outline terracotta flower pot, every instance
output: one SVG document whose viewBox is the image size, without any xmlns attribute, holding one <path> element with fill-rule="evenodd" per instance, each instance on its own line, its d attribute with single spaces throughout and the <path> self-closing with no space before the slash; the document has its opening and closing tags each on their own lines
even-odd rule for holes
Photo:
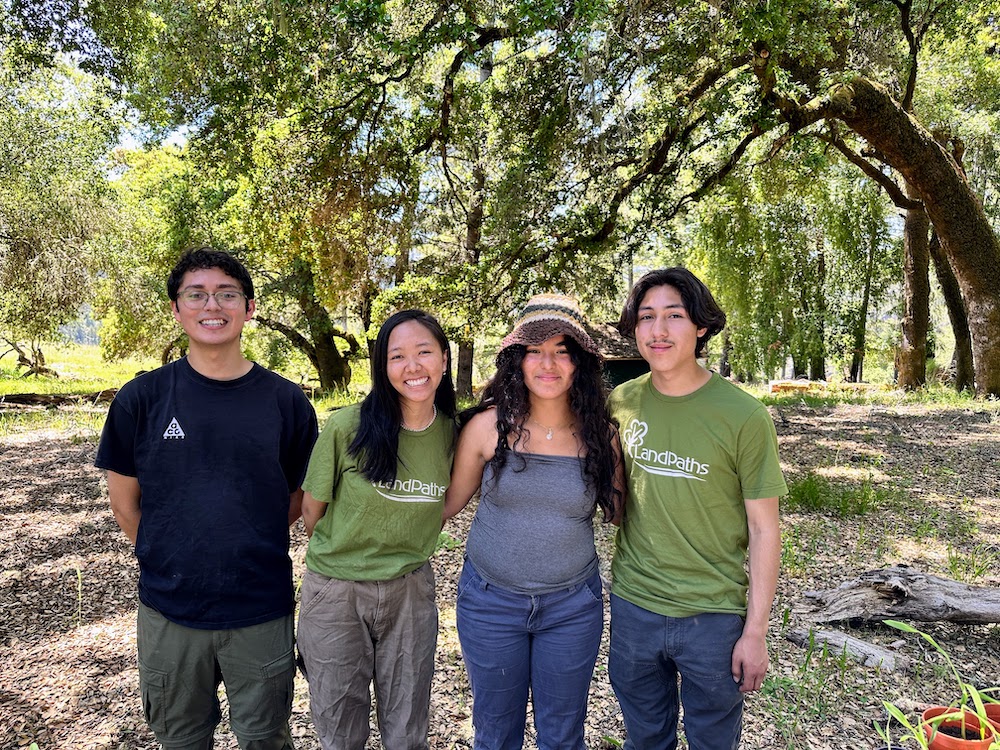
<svg viewBox="0 0 1000 750">
<path fill-rule="evenodd" d="M 1000 735 L 1000 703 L 985 703 L 984 707 L 987 717 L 997 730 Z"/>
<path fill-rule="evenodd" d="M 980 721 L 976 715 L 965 711 L 965 718 L 946 719 L 941 721 L 933 720 L 945 714 L 957 713 L 958 709 L 951 707 L 936 706 L 925 710 L 922 716 L 922 725 L 924 733 L 929 741 L 929 750 L 989 750 L 991 744 L 996 741 L 1000 733 L 991 723 L 985 723 L 981 740 L 980 736 Z M 951 730 L 964 730 L 968 737 L 964 739 L 945 733 Z"/>
</svg>

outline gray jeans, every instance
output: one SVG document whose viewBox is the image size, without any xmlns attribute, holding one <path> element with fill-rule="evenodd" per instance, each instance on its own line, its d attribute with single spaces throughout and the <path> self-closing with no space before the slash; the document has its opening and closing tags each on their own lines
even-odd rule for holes
<svg viewBox="0 0 1000 750">
<path fill-rule="evenodd" d="M 386 750 L 427 750 L 430 698 L 438 624 L 433 571 L 429 562 L 412 572 L 390 581 L 341 581 L 307 570 L 302 585 L 297 641 L 309 685 L 312 718 L 324 750 L 362 750 L 368 738 L 371 703 L 370 685 L 374 679 L 377 714 L 382 743 Z"/>
</svg>

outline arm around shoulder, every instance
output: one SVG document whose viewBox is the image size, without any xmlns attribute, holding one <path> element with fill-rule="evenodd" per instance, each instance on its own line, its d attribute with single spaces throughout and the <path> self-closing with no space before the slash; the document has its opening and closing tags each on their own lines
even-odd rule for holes
<svg viewBox="0 0 1000 750">
<path fill-rule="evenodd" d="M 443 516 L 445 521 L 459 513 L 480 488 L 486 462 L 492 458 L 495 452 L 497 439 L 496 420 L 496 413 L 493 408 L 475 415 L 464 427 L 458 440 L 450 483 L 446 494 Z"/>
</svg>

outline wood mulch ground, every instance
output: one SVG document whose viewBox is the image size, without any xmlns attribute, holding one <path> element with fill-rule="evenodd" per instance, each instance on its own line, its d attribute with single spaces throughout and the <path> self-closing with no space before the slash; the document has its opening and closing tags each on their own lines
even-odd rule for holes
<svg viewBox="0 0 1000 750">
<path fill-rule="evenodd" d="M 916 664 L 908 673 L 887 675 L 818 649 L 802 649 L 781 637 L 786 630 L 803 624 L 803 591 L 833 587 L 865 570 L 902 562 L 939 575 L 972 577 L 977 585 L 1000 586 L 1000 421 L 996 408 L 977 409 L 841 405 L 813 408 L 801 404 L 773 409 L 785 467 L 790 481 L 814 472 L 837 484 L 870 490 L 876 508 L 859 518 L 829 513 L 783 513 L 783 574 L 773 613 L 771 639 L 772 669 L 764 691 L 748 699 L 744 747 L 843 750 L 879 746 L 871 721 L 883 715 L 881 700 L 887 698 L 906 706 L 953 697 L 939 658 L 915 640 L 881 627 L 849 630 L 854 635 L 884 644 L 896 643 Z M 156 747 L 141 715 L 135 654 L 136 566 L 129 546 L 111 516 L 100 474 L 92 466 L 96 438 L 33 430 L 0 437 L 0 749 L 26 748 L 33 742 L 46 749 L 137 750 Z M 434 559 L 442 624 L 433 694 L 431 748 L 471 748 L 469 689 L 454 628 L 453 600 L 462 554 L 461 546 L 441 550 Z M 967 677 L 981 685 L 1000 683 L 1000 627 L 932 624 L 924 627 L 944 644 Z M 587 729 L 588 748 L 611 748 L 625 738 L 621 718 L 607 679 L 605 649 L 594 676 Z M 299 677 L 291 722 L 298 748 L 319 747 L 309 718 L 306 685 Z M 306 539 L 298 526 L 291 554 L 301 575 Z M 471 508 L 448 527 L 459 541 L 465 539 Z M 217 731 L 216 748 L 238 747 L 225 723 Z M 611 530 L 597 531 L 605 565 L 611 549 Z M 379 747 L 374 731 L 369 747 Z"/>
</svg>

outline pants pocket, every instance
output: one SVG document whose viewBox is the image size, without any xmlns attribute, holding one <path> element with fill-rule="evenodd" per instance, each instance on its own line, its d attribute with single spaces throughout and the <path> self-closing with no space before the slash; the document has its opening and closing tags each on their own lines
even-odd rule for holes
<svg viewBox="0 0 1000 750">
<path fill-rule="evenodd" d="M 140 661 L 140 690 L 144 716 L 151 730 L 155 733 L 165 732 L 167 728 L 166 709 L 167 702 L 168 674 L 145 667 Z"/>
<path fill-rule="evenodd" d="M 271 687 L 268 693 L 271 697 L 273 713 L 277 715 L 282 714 L 291 703 L 295 664 L 295 649 L 291 649 L 277 659 L 262 666 L 261 671 L 263 681 Z"/>
</svg>

